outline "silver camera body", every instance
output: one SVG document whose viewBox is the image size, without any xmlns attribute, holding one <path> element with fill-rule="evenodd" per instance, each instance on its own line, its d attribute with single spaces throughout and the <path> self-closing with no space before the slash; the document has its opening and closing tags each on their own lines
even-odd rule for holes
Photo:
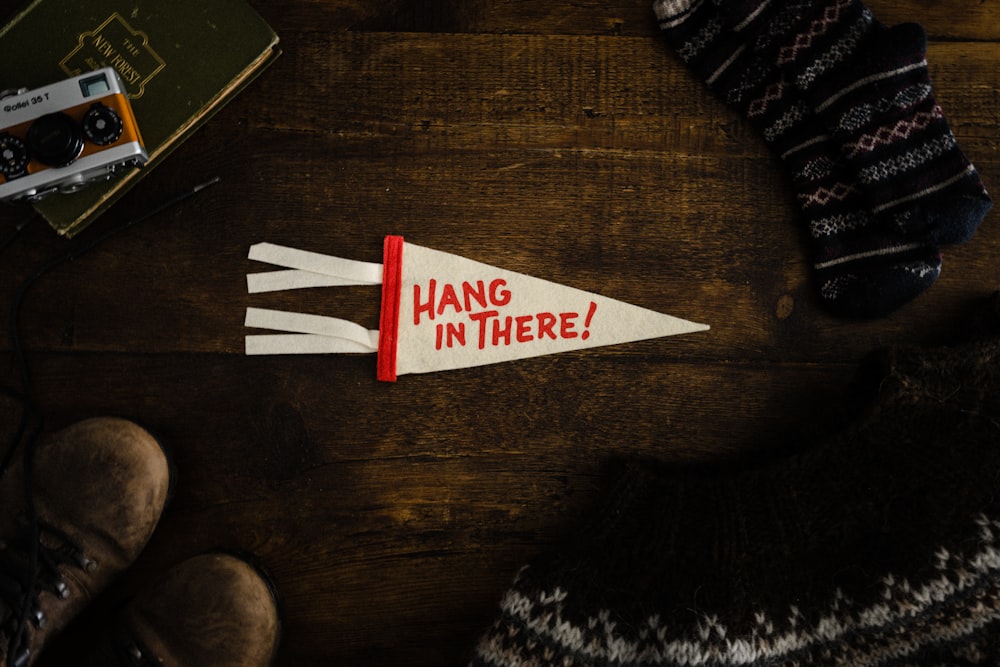
<svg viewBox="0 0 1000 667">
<path fill-rule="evenodd" d="M 36 201 L 53 192 L 72 192 L 94 182 L 107 180 L 124 169 L 144 164 L 149 159 L 124 86 L 115 69 L 104 68 L 35 89 L 4 92 L 0 98 L 0 201 Z"/>
</svg>

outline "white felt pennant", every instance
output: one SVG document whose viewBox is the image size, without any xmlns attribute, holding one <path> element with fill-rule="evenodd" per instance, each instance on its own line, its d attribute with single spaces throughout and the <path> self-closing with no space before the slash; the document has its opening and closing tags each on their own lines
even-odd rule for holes
<svg viewBox="0 0 1000 667">
<path fill-rule="evenodd" d="M 402 276 L 397 359 L 397 374 L 422 373 L 498 363 L 513 360 L 705 330 L 709 327 L 564 285 L 496 267 L 451 254 L 406 243 L 403 249 Z"/>
<path fill-rule="evenodd" d="M 245 326 L 287 332 L 280 334 L 246 336 L 246 354 L 378 353 L 378 379 L 392 381 L 400 374 L 423 373 L 478 366 L 563 352 L 706 330 L 710 327 L 667 315 L 592 293 L 443 252 L 403 242 L 402 236 L 386 237 L 383 264 L 358 262 L 267 244 L 253 245 L 249 258 L 281 266 L 285 270 L 248 275 L 249 292 L 337 285 L 382 285 L 380 329 L 375 331 L 341 319 L 248 307 Z"/>
</svg>

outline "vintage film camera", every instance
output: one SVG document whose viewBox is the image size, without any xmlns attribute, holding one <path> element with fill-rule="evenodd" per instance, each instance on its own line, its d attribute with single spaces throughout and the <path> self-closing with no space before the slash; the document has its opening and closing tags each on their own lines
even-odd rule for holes
<svg viewBox="0 0 1000 667">
<path fill-rule="evenodd" d="M 92 182 L 108 179 L 125 168 L 145 164 L 148 156 L 121 80 L 112 68 L 104 68 L 36 89 L 15 91 L 0 98 L 0 201 L 35 201 L 53 192 L 73 192 Z"/>
</svg>

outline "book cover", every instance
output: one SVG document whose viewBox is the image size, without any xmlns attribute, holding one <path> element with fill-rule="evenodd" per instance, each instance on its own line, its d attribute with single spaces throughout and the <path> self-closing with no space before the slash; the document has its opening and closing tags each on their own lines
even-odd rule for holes
<svg viewBox="0 0 1000 667">
<path fill-rule="evenodd" d="M 73 194 L 54 194 L 34 204 L 36 209 L 58 233 L 70 237 L 82 230 L 253 79 L 279 54 L 277 34 L 244 0 L 160 0 L 153 2 L 131 0 L 34 0 L 0 31 L 0 89 L 36 88 L 101 67 L 114 67 L 124 82 L 150 159 L 142 169 L 133 169 L 105 183 L 94 184 Z"/>
</svg>

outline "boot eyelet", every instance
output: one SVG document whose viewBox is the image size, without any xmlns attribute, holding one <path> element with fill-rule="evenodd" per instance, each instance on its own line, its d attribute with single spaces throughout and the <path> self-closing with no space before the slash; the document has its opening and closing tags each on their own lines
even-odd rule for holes
<svg viewBox="0 0 1000 667">
<path fill-rule="evenodd" d="M 96 561 L 92 560 L 81 554 L 77 558 L 77 563 L 80 567 L 82 569 L 88 573 L 92 573 L 97 570 L 98 564 Z"/>
</svg>

